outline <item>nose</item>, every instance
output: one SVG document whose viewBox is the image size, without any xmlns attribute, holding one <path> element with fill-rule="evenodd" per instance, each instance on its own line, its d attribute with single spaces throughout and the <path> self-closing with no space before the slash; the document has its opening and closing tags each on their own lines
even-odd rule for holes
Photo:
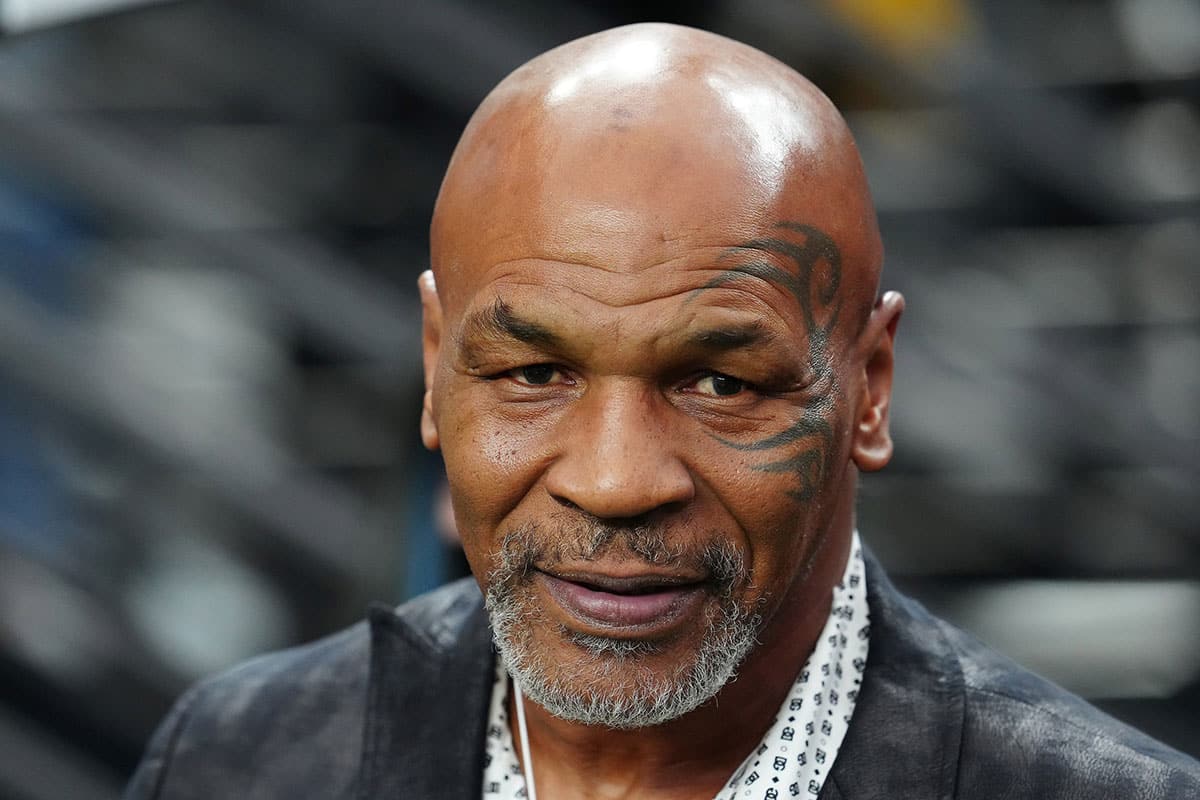
<svg viewBox="0 0 1200 800">
<path fill-rule="evenodd" d="M 669 407 L 655 391 L 634 385 L 621 385 L 610 387 L 591 387 L 564 421 L 561 450 L 547 473 L 547 489 L 556 499 L 600 518 L 631 518 L 660 510 L 680 508 L 694 497 L 695 487 L 691 473 L 678 454 L 680 444 L 670 431 Z"/>
</svg>

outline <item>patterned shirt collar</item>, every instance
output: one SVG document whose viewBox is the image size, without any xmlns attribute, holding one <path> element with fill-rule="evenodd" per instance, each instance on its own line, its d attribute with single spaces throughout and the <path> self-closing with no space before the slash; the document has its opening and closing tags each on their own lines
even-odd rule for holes
<svg viewBox="0 0 1200 800">
<path fill-rule="evenodd" d="M 831 769 L 853 714 L 868 654 L 869 624 L 864 565 L 860 540 L 855 530 L 843 578 L 834 588 L 830 614 L 815 646 L 758 747 L 750 753 L 713 800 L 785 800 L 817 797 Z M 499 659 L 491 699 L 487 729 L 483 800 L 518 800 L 526 797 L 525 783 L 515 749 L 507 715 L 509 679 Z"/>
</svg>

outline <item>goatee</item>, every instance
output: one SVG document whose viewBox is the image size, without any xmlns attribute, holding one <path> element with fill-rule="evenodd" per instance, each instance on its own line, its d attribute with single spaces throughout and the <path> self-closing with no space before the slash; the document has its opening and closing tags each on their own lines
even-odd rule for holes
<svg viewBox="0 0 1200 800">
<path fill-rule="evenodd" d="M 688 714 L 715 696 L 735 676 L 737 668 L 757 642 L 761 620 L 753 608 L 743 608 L 736 600 L 737 589 L 748 584 L 744 558 L 733 545 L 720 539 L 696 548 L 670 547 L 661 531 L 649 526 L 618 526 L 577 518 L 560 521 L 549 535 L 532 524 L 508 532 L 502 544 L 498 562 L 490 574 L 485 601 L 491 620 L 494 642 L 504 665 L 527 697 L 552 714 L 566 720 L 618 729 L 633 729 L 661 724 Z M 635 556 L 649 565 L 679 567 L 704 576 L 712 597 L 701 638 L 693 650 L 668 669 L 648 662 L 664 650 L 663 643 L 579 633 L 549 623 L 531 600 L 536 565 L 546 567 L 565 560 L 593 560 L 614 550 Z M 534 633 L 557 629 L 563 638 L 577 647 L 580 657 L 574 664 L 558 664 L 539 648 Z"/>
</svg>

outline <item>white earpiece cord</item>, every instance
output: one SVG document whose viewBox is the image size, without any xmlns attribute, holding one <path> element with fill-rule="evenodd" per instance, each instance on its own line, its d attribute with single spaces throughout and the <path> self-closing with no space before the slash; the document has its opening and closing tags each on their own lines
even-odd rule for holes
<svg viewBox="0 0 1200 800">
<path fill-rule="evenodd" d="M 525 715 L 523 694 L 517 681 L 513 679 L 513 686 L 515 694 L 518 726 L 522 758 L 522 764 L 528 800 L 537 800 L 537 795 L 534 780 L 526 719 Z"/>
</svg>

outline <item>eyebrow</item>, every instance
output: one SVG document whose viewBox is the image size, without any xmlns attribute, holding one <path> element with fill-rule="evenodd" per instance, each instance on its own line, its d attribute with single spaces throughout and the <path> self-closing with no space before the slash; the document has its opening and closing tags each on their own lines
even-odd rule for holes
<svg viewBox="0 0 1200 800">
<path fill-rule="evenodd" d="M 544 326 L 522 318 L 514 312 L 511 306 L 499 297 L 490 306 L 471 313 L 465 318 L 457 338 L 460 349 L 471 351 L 473 343 L 480 339 L 509 338 L 525 343 L 545 347 L 557 347 L 561 342 L 559 336 Z"/>
<path fill-rule="evenodd" d="M 491 305 L 467 314 L 456 338 L 460 352 L 470 361 L 479 357 L 479 350 L 487 340 L 508 339 L 550 350 L 563 348 L 563 340 L 559 335 L 543 325 L 521 317 L 502 299 L 497 298 Z M 687 347 L 700 351 L 723 353 L 758 345 L 770 344 L 778 340 L 778 335 L 759 320 L 688 331 L 683 341 Z"/>
<path fill-rule="evenodd" d="M 691 332 L 687 335 L 687 343 L 694 348 L 721 352 L 725 352 L 754 345 L 772 342 L 777 338 L 776 334 L 768 329 L 759 322 L 755 321 L 747 324 L 717 328 L 703 329 Z"/>
</svg>

